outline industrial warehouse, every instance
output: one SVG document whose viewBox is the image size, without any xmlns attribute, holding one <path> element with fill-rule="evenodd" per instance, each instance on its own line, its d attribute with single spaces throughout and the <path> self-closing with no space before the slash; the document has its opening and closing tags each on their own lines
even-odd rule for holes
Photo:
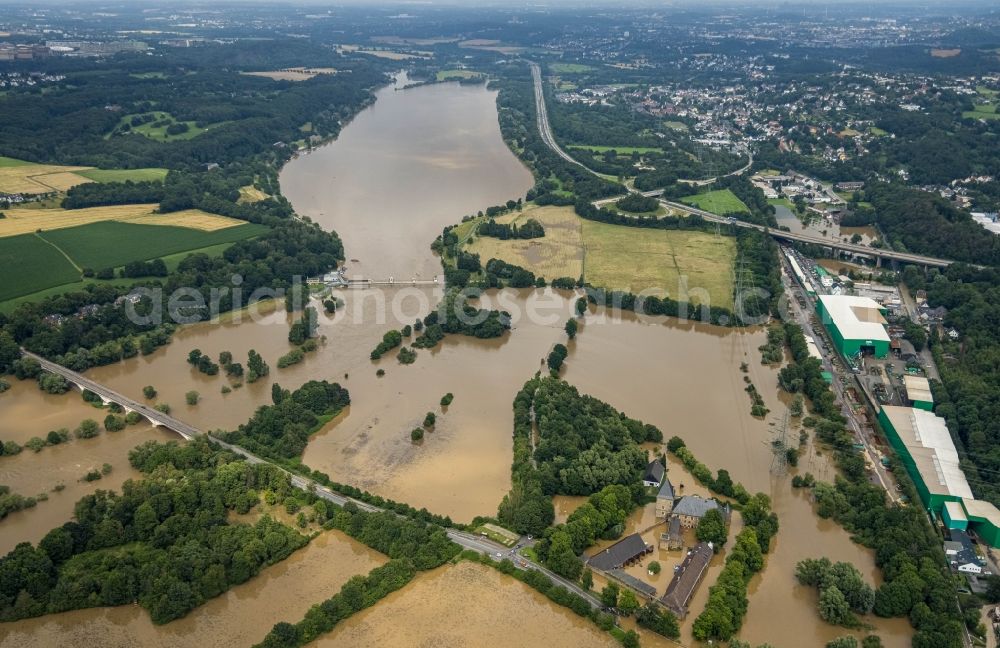
<svg viewBox="0 0 1000 648">
<path fill-rule="evenodd" d="M 891 340 L 886 328 L 886 309 L 869 297 L 841 295 L 819 295 L 816 302 L 816 311 L 824 326 L 828 330 L 836 348 L 844 357 L 852 357 L 860 355 L 874 355 L 877 359 L 888 356 Z"/>
<path fill-rule="evenodd" d="M 879 414 L 879 421 L 890 443 L 915 484 L 922 503 L 928 512 L 950 529 L 963 531 L 969 529 L 975 532 L 981 540 L 995 547 L 1000 547 L 1000 511 L 991 503 L 975 499 L 971 489 L 959 464 L 959 458 L 944 419 L 924 409 L 895 406 L 883 406 Z"/>
</svg>

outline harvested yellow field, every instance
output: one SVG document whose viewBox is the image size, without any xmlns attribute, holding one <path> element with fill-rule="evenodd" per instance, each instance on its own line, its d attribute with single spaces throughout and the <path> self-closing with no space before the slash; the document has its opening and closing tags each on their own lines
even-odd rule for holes
<svg viewBox="0 0 1000 648">
<path fill-rule="evenodd" d="M 585 278 L 591 285 L 636 293 L 646 290 L 682 301 L 689 301 L 729 308 L 733 306 L 733 286 L 732 269 L 736 251 L 736 239 L 698 231 L 666 230 L 625 227 L 583 220 L 583 238 L 586 247 Z"/>
<path fill-rule="evenodd" d="M 267 199 L 269 195 L 262 191 L 251 185 L 248 185 L 240 188 L 240 197 L 237 202 L 241 204 L 252 203 Z"/>
<path fill-rule="evenodd" d="M 156 203 L 141 205 L 121 205 L 97 207 L 73 210 L 55 209 L 30 209 L 18 208 L 5 210 L 6 218 L 0 221 L 0 238 L 35 232 L 39 230 L 49 231 L 104 221 L 114 221 L 148 225 L 164 225 L 190 228 L 206 231 L 215 231 L 243 224 L 243 221 L 211 214 L 198 210 L 188 210 L 166 214 L 155 214 Z"/>
<path fill-rule="evenodd" d="M 0 166 L 0 193 L 21 194 L 38 194 L 56 191 L 64 191 L 74 186 L 92 181 L 82 176 L 78 175 L 74 171 L 82 171 L 91 169 L 91 167 L 78 167 L 36 164 L 24 164 L 15 166 Z"/>
<path fill-rule="evenodd" d="M 549 280 L 560 277 L 579 278 L 583 269 L 583 247 L 581 233 L 581 220 L 571 207 L 546 206 L 542 207 L 527 206 L 522 212 L 509 214 L 496 219 L 500 223 L 522 223 L 531 218 L 540 222 L 545 230 L 545 236 L 537 239 L 517 240 L 502 240 L 490 237 L 477 237 L 466 247 L 470 252 L 478 253 L 484 265 L 490 258 L 496 258 L 525 268 Z"/>
</svg>

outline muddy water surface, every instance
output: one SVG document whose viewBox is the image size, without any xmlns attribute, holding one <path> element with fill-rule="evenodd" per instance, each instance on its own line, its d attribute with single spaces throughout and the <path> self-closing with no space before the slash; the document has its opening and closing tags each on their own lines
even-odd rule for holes
<svg viewBox="0 0 1000 648">
<path fill-rule="evenodd" d="M 146 357 L 92 370 L 88 375 L 139 400 L 143 385 L 151 384 L 159 391 L 156 401 L 169 403 L 175 416 L 203 429 L 232 429 L 248 419 L 256 408 L 269 402 L 273 381 L 290 390 L 313 378 L 338 381 L 350 390 L 351 406 L 313 437 L 302 459 L 310 467 L 324 471 L 336 480 L 465 521 L 482 514 L 492 514 L 509 487 L 513 396 L 534 373 L 554 343 L 564 340 L 563 326 L 573 305 L 569 295 L 547 290 L 488 292 L 480 300 L 483 307 L 501 308 L 516 315 L 515 330 L 497 339 L 485 340 L 451 335 L 434 350 L 419 350 L 416 364 L 400 365 L 394 350 L 375 363 L 368 356 L 386 330 L 403 326 L 426 314 L 441 296 L 431 291 L 394 292 L 370 291 L 340 291 L 346 305 L 335 318 L 321 317 L 319 332 L 327 340 L 301 364 L 280 370 L 276 359 L 289 350 L 287 335 L 289 316 L 281 310 L 264 316 L 260 321 L 240 324 L 200 324 L 179 330 L 171 344 Z M 272 368 L 269 377 L 222 395 L 220 387 L 232 383 L 226 377 L 201 375 L 186 362 L 188 352 L 195 347 L 214 358 L 225 349 L 244 362 L 251 347 L 260 353 Z M 437 424 L 419 445 L 410 442 L 409 431 L 421 424 L 427 411 L 437 414 Z M 197 406 L 184 405 L 184 393 L 194 387 L 203 397 Z M 442 396 L 451 391 L 455 401 L 445 410 L 438 405 Z"/>
<path fill-rule="evenodd" d="M 35 507 L 11 514 L 0 522 L 0 556 L 21 542 L 37 542 L 51 529 L 72 519 L 75 504 L 81 497 L 97 490 L 118 490 L 127 479 L 136 478 L 142 475 L 130 466 L 127 455 L 133 447 L 150 440 L 178 440 L 179 436 L 144 423 L 113 433 L 102 430 L 97 437 L 89 439 L 73 439 L 57 446 L 45 447 L 38 453 L 26 448 L 18 455 L 0 457 L 0 484 L 10 487 L 11 491 L 26 496 L 48 495 L 47 501 L 39 501 Z M 107 413 L 84 402 L 76 390 L 60 395 L 48 395 L 39 390 L 35 381 L 14 382 L 11 390 L 0 396 L 0 420 L 5 421 L 0 438 L 22 443 L 35 436 L 44 438 L 49 430 L 64 428 L 72 430 L 87 418 L 102 422 Z M 95 481 L 85 482 L 81 478 L 92 469 L 100 470 L 105 462 L 111 464 L 112 472 Z M 53 490 L 58 484 L 63 488 L 59 492 Z"/>
<path fill-rule="evenodd" d="M 162 626 L 154 626 L 145 610 L 137 606 L 82 610 L 0 625 L 0 647 L 18 648 L 62 646 L 93 646 L 130 648 L 136 646 L 221 648 L 250 646 L 262 640 L 275 623 L 282 621 L 297 622 L 311 606 L 332 596 L 352 576 L 365 573 L 386 562 L 386 558 L 337 531 L 322 534 L 284 561 L 267 569 L 251 580 L 206 603 L 183 618 Z"/>
<path fill-rule="evenodd" d="M 534 182 L 530 173 L 509 150 L 501 138 L 495 105 L 496 93 L 482 87 L 447 83 L 400 90 L 407 81 L 403 76 L 396 85 L 378 90 L 376 103 L 359 114 L 335 142 L 289 162 L 280 174 L 282 192 L 300 213 L 339 233 L 344 241 L 350 276 L 377 278 L 433 277 L 441 273 L 440 265 L 427 247 L 444 227 L 458 222 L 464 215 L 523 196 Z"/>
<path fill-rule="evenodd" d="M 666 438 L 678 434 L 697 457 L 712 469 L 725 468 L 751 491 L 769 493 L 781 527 L 763 573 L 750 584 L 750 610 L 740 636 L 758 643 L 769 642 L 776 646 L 820 646 L 847 631 L 823 623 L 816 614 L 816 592 L 799 586 L 794 577 L 794 565 L 803 558 L 823 556 L 853 563 L 874 586 L 879 582 L 872 552 L 854 543 L 840 526 L 816 516 L 806 493 L 792 491 L 789 480 L 796 470 L 812 472 L 817 478 L 831 481 L 836 473 L 828 458 L 810 442 L 804 446 L 799 466 L 783 475 L 773 473 L 770 442 L 779 435 L 787 398 L 777 387 L 777 367 L 761 366 L 758 348 L 765 340 L 764 330 L 744 332 L 659 318 L 641 318 L 625 313 L 615 320 L 598 311 L 588 314 L 567 362 L 566 378 L 584 392 L 599 397 L 632 416 L 660 427 Z M 906 620 L 870 619 L 886 646 L 908 646 L 911 632 Z M 744 375 L 752 379 L 772 412 L 760 421 L 749 416 L 750 400 L 744 392 Z M 673 460 L 667 473 L 674 484 L 685 484 L 684 495 L 705 491 Z M 686 637 L 690 640 L 690 622 L 702 609 L 713 577 L 711 572 L 693 599 L 691 615 L 682 626 Z M 640 532 L 655 521 L 652 505 L 631 515 L 629 529 Z M 800 433 L 794 422 L 788 426 L 787 443 L 795 444 Z M 577 502 L 559 499 L 557 506 L 566 515 Z M 632 569 L 633 575 L 649 581 L 643 564 Z M 662 574 L 652 582 L 661 592 L 669 579 Z M 659 527 L 644 535 L 649 544 L 659 537 Z M 773 623 L 776 608 L 781 610 L 782 624 Z M 747 362 L 748 373 L 740 372 L 740 362 Z M 661 562 L 670 562 L 669 556 L 661 556 Z"/>
<path fill-rule="evenodd" d="M 528 646 L 545 646 L 550 648 L 611 647 L 618 645 L 616 641 L 587 620 L 560 606 L 556 606 L 538 592 L 514 579 L 482 565 L 464 562 L 419 575 L 405 588 L 390 595 L 375 606 L 353 616 L 313 644 L 318 648 L 351 646 L 356 648 L 393 646 L 397 648 L 443 646 L 454 648 L 489 646 L 493 648 L 520 648 Z"/>
</svg>

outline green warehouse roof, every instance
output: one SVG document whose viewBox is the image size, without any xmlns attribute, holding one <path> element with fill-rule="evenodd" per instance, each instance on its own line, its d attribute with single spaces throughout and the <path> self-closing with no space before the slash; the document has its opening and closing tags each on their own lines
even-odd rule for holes
<svg viewBox="0 0 1000 648">
<path fill-rule="evenodd" d="M 883 406 L 882 410 L 899 438 L 911 456 L 923 482 L 931 494 L 946 495 L 964 499 L 974 499 L 973 493 L 959 464 L 959 458 L 944 419 L 922 409 L 894 406 Z"/>
</svg>

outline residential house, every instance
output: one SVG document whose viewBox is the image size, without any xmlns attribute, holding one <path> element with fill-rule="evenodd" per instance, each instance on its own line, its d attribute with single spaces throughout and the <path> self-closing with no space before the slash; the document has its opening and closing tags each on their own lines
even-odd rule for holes
<svg viewBox="0 0 1000 648">
<path fill-rule="evenodd" d="M 679 618 L 684 618 L 688 611 L 687 607 L 698 585 L 701 581 L 710 563 L 714 553 L 712 543 L 698 543 L 687 555 L 679 566 L 675 568 L 675 573 L 660 601 Z"/>
<path fill-rule="evenodd" d="M 983 570 L 984 560 L 976 553 L 971 540 L 965 532 L 954 528 L 950 534 L 952 539 L 944 542 L 944 550 L 950 567 L 957 572 L 976 575 L 981 574 Z"/>
<path fill-rule="evenodd" d="M 648 464 L 643 476 L 643 485 L 647 487 L 654 488 L 659 487 L 663 481 L 666 472 L 663 464 L 658 458 Z"/>
</svg>

